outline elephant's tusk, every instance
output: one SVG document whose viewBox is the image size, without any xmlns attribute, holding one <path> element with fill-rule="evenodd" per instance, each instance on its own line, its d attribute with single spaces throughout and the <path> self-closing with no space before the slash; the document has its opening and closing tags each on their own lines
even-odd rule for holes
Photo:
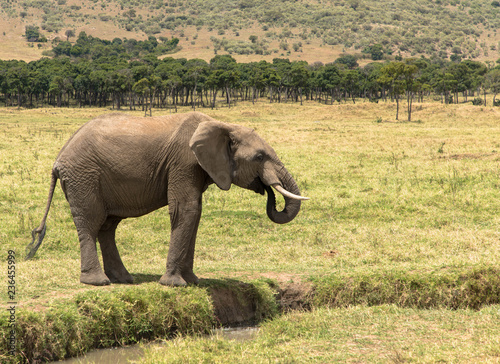
<svg viewBox="0 0 500 364">
<path fill-rule="evenodd" d="M 304 196 L 296 195 L 286 190 L 278 184 L 275 184 L 271 186 L 273 187 L 284 196 L 292 199 L 299 200 L 309 200 L 309 198 Z"/>
</svg>

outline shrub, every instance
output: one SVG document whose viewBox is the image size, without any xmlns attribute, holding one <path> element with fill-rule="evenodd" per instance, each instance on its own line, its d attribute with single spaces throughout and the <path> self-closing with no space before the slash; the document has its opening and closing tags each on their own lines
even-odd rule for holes
<svg viewBox="0 0 500 364">
<path fill-rule="evenodd" d="M 480 106 L 484 104 L 484 100 L 481 98 L 477 97 L 472 100 L 472 104 L 478 106 Z"/>
</svg>

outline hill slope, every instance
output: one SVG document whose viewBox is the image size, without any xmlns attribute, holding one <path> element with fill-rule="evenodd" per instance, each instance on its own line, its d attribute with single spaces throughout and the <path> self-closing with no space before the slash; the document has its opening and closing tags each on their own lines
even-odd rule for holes
<svg viewBox="0 0 500 364">
<path fill-rule="evenodd" d="M 371 46 L 376 45 L 380 55 L 425 56 L 470 58 L 483 61 L 496 60 L 500 57 L 500 2 L 488 0 L 417 0 L 409 2 L 405 0 L 165 0 L 94 0 L 85 2 L 73 0 L 0 0 L 0 25 L 4 31 L 0 33 L 0 59 L 18 59 L 31 60 L 39 58 L 44 50 L 51 48 L 50 41 L 57 37 L 66 39 L 66 31 L 71 30 L 77 36 L 81 30 L 103 39 L 128 38 L 143 39 L 150 35 L 169 38 L 173 36 L 180 38 L 181 51 L 177 53 L 178 57 L 210 59 L 216 54 L 230 53 L 241 62 L 279 57 L 325 63 L 334 60 L 342 53 L 371 53 Z M 24 36 L 26 26 L 38 26 L 50 43 L 29 44 Z"/>
</svg>

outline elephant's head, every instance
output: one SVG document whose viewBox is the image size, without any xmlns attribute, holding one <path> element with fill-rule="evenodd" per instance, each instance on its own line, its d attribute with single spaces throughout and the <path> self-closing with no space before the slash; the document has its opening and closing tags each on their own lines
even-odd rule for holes
<svg viewBox="0 0 500 364">
<path fill-rule="evenodd" d="M 268 217 L 274 222 L 280 224 L 289 222 L 296 216 L 300 209 L 301 201 L 309 198 L 300 196 L 300 192 L 296 183 L 284 166 L 273 149 L 251 129 L 244 127 L 211 120 L 200 123 L 190 141 L 190 145 L 200 165 L 209 175 L 219 188 L 227 191 L 232 183 L 243 188 L 249 189 L 261 194 L 268 193 L 267 208 Z M 276 211 L 275 198 L 271 185 L 285 197 L 285 206 L 282 212 Z"/>
</svg>

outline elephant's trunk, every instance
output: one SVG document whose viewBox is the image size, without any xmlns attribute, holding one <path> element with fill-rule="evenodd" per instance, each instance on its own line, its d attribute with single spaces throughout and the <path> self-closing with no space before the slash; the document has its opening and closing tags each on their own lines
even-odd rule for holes
<svg viewBox="0 0 500 364">
<path fill-rule="evenodd" d="M 285 201 L 285 208 L 280 212 L 276 210 L 276 201 L 274 192 L 271 186 L 265 186 L 268 195 L 267 204 L 267 214 L 271 221 L 280 224 L 288 223 L 293 220 L 298 213 L 300 209 L 302 199 L 307 199 L 307 198 L 300 196 L 300 192 L 296 183 L 289 173 L 287 172 L 280 178 L 282 186 L 276 185 L 279 192 L 283 194 Z"/>
</svg>

